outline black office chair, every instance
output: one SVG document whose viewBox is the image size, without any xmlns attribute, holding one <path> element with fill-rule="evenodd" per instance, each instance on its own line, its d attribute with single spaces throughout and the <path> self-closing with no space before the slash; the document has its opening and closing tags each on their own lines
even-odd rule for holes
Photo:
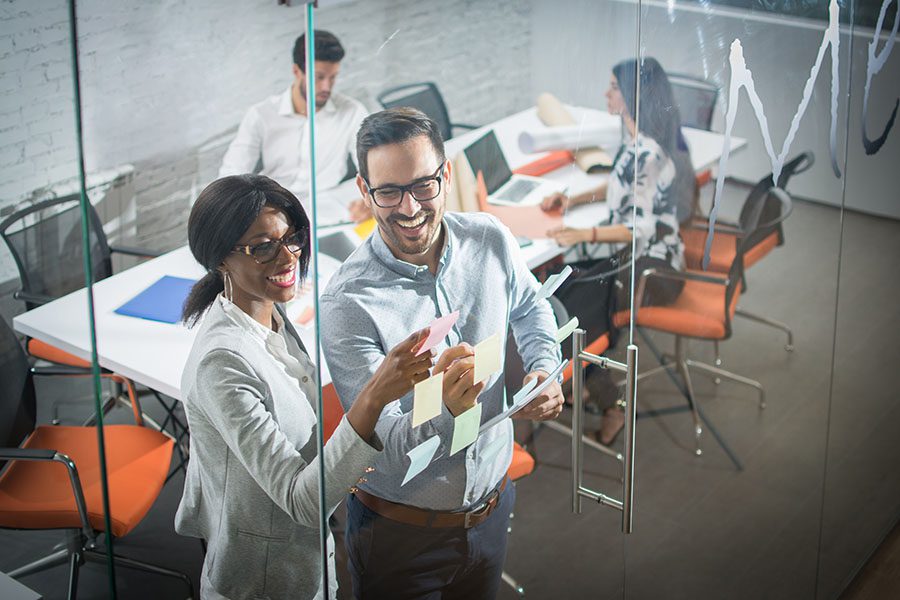
<svg viewBox="0 0 900 600">
<path fill-rule="evenodd" d="M 17 211 L 0 222 L 0 234 L 10 250 L 19 272 L 21 288 L 13 294 L 15 298 L 24 301 L 28 311 L 85 286 L 80 205 L 80 193 L 42 201 Z M 109 245 L 97 211 L 91 206 L 88 211 L 90 255 L 94 280 L 98 281 L 113 275 L 112 258 L 113 253 L 147 258 L 158 256 L 159 252 L 140 248 Z M 90 363 L 39 340 L 29 339 L 27 345 L 28 353 L 37 358 L 65 366 L 90 374 Z M 174 413 L 177 403 L 169 404 L 153 392 L 167 413 L 166 419 L 160 425 L 145 414 L 143 419 L 161 431 L 171 422 L 176 436 L 182 436 L 187 429 Z M 120 386 L 115 395 L 108 399 L 104 408 L 104 414 L 116 405 L 132 406 L 131 398 L 123 394 Z M 124 384 L 130 391 L 131 381 Z M 54 404 L 54 422 L 56 409 Z"/>
<path fill-rule="evenodd" d="M 478 126 L 460 123 L 452 123 L 442 96 L 436 85 L 431 82 L 419 82 L 390 88 L 381 92 L 376 99 L 386 109 L 403 106 L 413 107 L 421 111 L 437 123 L 439 127 L 444 140 L 451 139 L 453 128 L 472 130 Z"/>
<path fill-rule="evenodd" d="M 681 125 L 709 131 L 711 127 L 713 116 L 719 93 L 719 87 L 713 83 L 701 78 L 683 74 L 671 73 L 669 77 L 675 103 L 679 109 L 681 117 Z"/>
</svg>

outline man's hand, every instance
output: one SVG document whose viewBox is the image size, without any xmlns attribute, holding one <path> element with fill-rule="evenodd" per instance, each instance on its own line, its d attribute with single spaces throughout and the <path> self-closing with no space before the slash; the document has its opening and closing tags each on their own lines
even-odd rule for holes
<svg viewBox="0 0 900 600">
<path fill-rule="evenodd" d="M 351 220 L 356 223 L 360 223 L 369 219 L 372 218 L 373 214 L 363 199 L 356 199 L 348 204 L 348 211 Z"/>
<path fill-rule="evenodd" d="M 442 353 L 435 366 L 434 373 L 443 372 L 443 400 L 451 414 L 455 417 L 475 406 L 478 394 L 484 389 L 484 382 L 474 383 L 474 366 L 475 362 L 474 349 L 469 344 L 464 343 L 449 348 Z"/>
<path fill-rule="evenodd" d="M 512 418 L 526 419 L 538 421 L 556 419 L 562 411 L 564 399 L 559 383 L 554 381 L 538 396 L 523 408 L 514 414 Z M 549 376 L 545 371 L 538 370 L 530 373 L 523 379 L 523 386 L 536 377 L 539 385 Z"/>
</svg>

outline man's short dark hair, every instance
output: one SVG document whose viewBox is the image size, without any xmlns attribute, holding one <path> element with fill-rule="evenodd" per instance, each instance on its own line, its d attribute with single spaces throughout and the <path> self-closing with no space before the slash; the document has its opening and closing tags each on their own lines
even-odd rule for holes
<svg viewBox="0 0 900 600">
<path fill-rule="evenodd" d="M 367 153 L 373 148 L 385 145 L 402 143 L 423 135 L 428 138 L 439 160 L 443 162 L 445 158 L 443 139 L 438 125 L 421 111 L 410 107 L 396 107 L 371 114 L 363 120 L 357 135 L 357 157 L 361 176 L 368 182 Z"/>
<path fill-rule="evenodd" d="M 336 36 L 330 32 L 322 30 L 314 30 L 315 45 L 314 48 L 314 59 L 317 61 L 336 63 L 341 61 L 345 54 L 345 50 Z M 293 61 L 301 70 L 305 72 L 306 66 L 306 45 L 305 34 L 303 34 L 296 39 L 293 51 Z"/>
</svg>

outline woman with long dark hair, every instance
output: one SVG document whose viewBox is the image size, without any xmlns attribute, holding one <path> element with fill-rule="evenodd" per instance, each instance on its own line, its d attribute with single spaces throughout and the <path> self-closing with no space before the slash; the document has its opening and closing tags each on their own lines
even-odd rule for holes
<svg viewBox="0 0 900 600">
<path fill-rule="evenodd" d="M 563 247 L 582 243 L 611 243 L 617 249 L 625 249 L 635 242 L 634 272 L 639 274 L 646 269 L 681 270 L 683 262 L 683 244 L 679 234 L 678 205 L 686 195 L 694 196 L 693 174 L 690 170 L 689 154 L 680 130 L 680 116 L 667 75 L 655 58 L 643 58 L 640 63 L 632 58 L 614 65 L 606 95 L 608 112 L 621 116 L 625 139 L 616 155 L 608 180 L 595 189 L 570 197 L 558 193 L 545 198 L 542 207 L 548 212 L 597 201 L 606 201 L 610 210 L 609 221 L 597 226 L 585 228 L 562 227 L 548 233 Z M 624 425 L 624 416 L 615 404 L 615 387 L 604 381 L 594 399 L 603 411 L 604 419 L 597 437 L 602 444 L 611 444 Z M 642 304 L 664 305 L 674 302 L 683 287 L 683 281 L 663 278 L 648 278 Z M 603 315 L 604 327 L 613 306 L 566 306 L 574 315 Z M 627 270 L 619 273 L 618 304 L 624 308 L 630 288 Z M 616 295 L 597 294 L 590 302 L 595 303 Z M 602 369 L 596 376 L 606 379 L 609 373 Z M 588 330 L 595 329 L 592 323 L 582 323 Z M 602 270 L 603 262 L 598 258 L 597 268 Z M 638 77 L 640 101 L 637 101 Z M 599 389 L 589 383 L 588 389 Z"/>
<path fill-rule="evenodd" d="M 193 288 L 184 307 L 183 319 L 190 325 L 201 324 L 185 368 L 181 388 L 191 436 L 187 477 L 175 524 L 179 533 L 201 538 L 208 544 L 201 580 L 201 598 L 324 598 L 319 540 L 319 460 L 324 460 L 326 510 L 331 511 L 373 463 L 381 447 L 373 429 L 384 405 L 406 394 L 414 383 L 427 378 L 434 354 L 414 355 L 427 330 L 417 332 L 392 349 L 318 455 L 315 441 L 317 384 L 313 362 L 280 305 L 293 298 L 298 283 L 306 277 L 309 260 L 309 221 L 296 196 L 265 176 L 243 175 L 220 178 L 203 190 L 193 208 L 188 223 L 189 246 L 195 258 L 208 272 Z M 337 592 L 333 551 L 329 552 L 330 597 Z"/>
</svg>

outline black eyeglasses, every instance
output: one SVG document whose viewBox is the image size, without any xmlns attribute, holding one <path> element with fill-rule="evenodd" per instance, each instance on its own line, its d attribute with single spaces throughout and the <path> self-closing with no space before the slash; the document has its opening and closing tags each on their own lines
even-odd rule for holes
<svg viewBox="0 0 900 600">
<path fill-rule="evenodd" d="M 307 230 L 303 230 L 290 233 L 280 239 L 252 245 L 239 245 L 234 247 L 233 251 L 251 256 L 258 264 L 265 264 L 271 262 L 276 259 L 281 250 L 282 246 L 287 248 L 289 252 L 295 255 L 299 254 L 307 245 Z"/>
<path fill-rule="evenodd" d="M 434 199 L 440 194 L 443 171 L 446 161 L 443 161 L 432 176 L 417 181 L 405 186 L 389 185 L 376 188 L 372 188 L 367 180 L 365 182 L 369 193 L 376 205 L 382 208 L 391 208 L 401 204 L 404 193 L 408 193 L 418 202 L 426 202 Z"/>
</svg>

